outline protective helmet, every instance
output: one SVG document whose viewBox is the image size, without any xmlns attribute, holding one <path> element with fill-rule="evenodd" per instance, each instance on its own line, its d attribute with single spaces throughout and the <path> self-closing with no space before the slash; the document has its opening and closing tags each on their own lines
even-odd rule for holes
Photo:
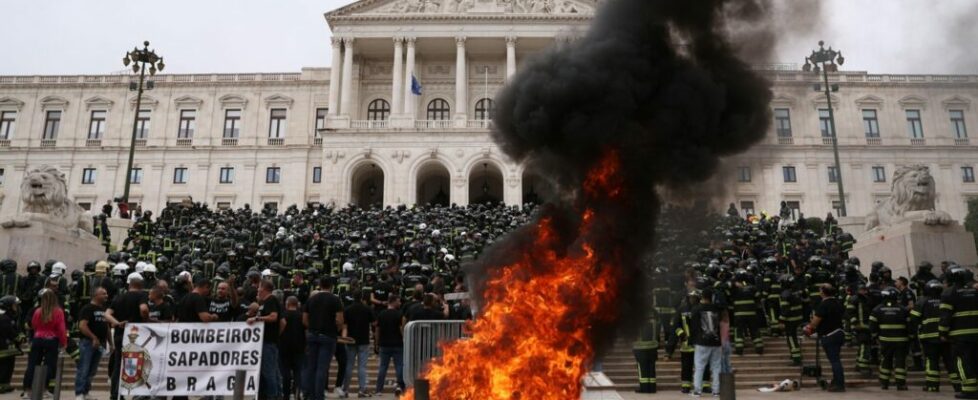
<svg viewBox="0 0 978 400">
<path fill-rule="evenodd" d="M 455 260 L 455 256 L 451 254 L 446 254 L 444 258 L 444 261 L 447 262 L 451 262 Z"/>
<path fill-rule="evenodd" d="M 354 267 L 352 263 L 350 262 L 345 262 L 342 266 L 342 271 L 345 272 L 350 272 L 354 271 Z"/>
<path fill-rule="evenodd" d="M 98 274 L 105 274 L 108 272 L 109 268 L 109 264 L 108 262 L 103 260 L 96 263 L 95 268 L 95 273 Z"/>
<path fill-rule="evenodd" d="M 154 264 L 146 264 L 144 268 L 143 273 L 152 274 L 158 273 L 157 268 Z"/>
<path fill-rule="evenodd" d="M 879 269 L 878 273 L 881 278 L 885 276 L 888 280 L 892 278 L 892 272 L 888 267 L 884 266 Z"/>
<path fill-rule="evenodd" d="M 127 264 L 123 263 L 118 263 L 112 268 L 112 272 L 114 276 L 125 276 L 126 272 L 128 271 L 129 267 Z"/>
<path fill-rule="evenodd" d="M 965 285 L 969 283 L 973 280 L 973 273 L 969 270 L 964 267 L 957 265 L 953 265 L 948 268 L 948 281 L 953 285 Z"/>
<path fill-rule="evenodd" d="M 7 311 L 11 311 L 16 304 L 17 306 L 21 302 L 18 297 L 11 295 L 6 295 L 0 298 L 0 310 Z"/>
<path fill-rule="evenodd" d="M 223 264 L 219 266 L 218 266 L 216 270 L 217 274 L 223 277 L 227 277 L 230 273 L 230 269 L 227 264 Z"/>
<path fill-rule="evenodd" d="M 272 270 L 270 269 L 266 269 L 261 271 L 261 276 L 264 278 L 272 275 Z"/>
<path fill-rule="evenodd" d="M 41 267 L 40 263 L 36 261 L 30 261 L 27 266 L 27 270 L 29 271 L 33 270 L 40 271 Z"/>
<path fill-rule="evenodd" d="M 67 271 L 67 267 L 64 263 L 59 261 L 54 263 L 51 268 L 52 274 L 62 275 L 63 276 Z"/>
<path fill-rule="evenodd" d="M 924 295 L 931 298 L 938 298 L 942 295 L 944 288 L 943 284 L 939 281 L 935 279 L 930 281 L 926 283 L 923 291 Z"/>
<path fill-rule="evenodd" d="M 920 263 L 918 267 L 918 271 L 925 271 L 930 272 L 933 267 L 931 263 L 927 261 L 924 261 Z"/>
<path fill-rule="evenodd" d="M 0 272 L 8 273 L 11 272 L 15 272 L 17 268 L 17 264 L 15 260 L 8 258 L 0 261 Z"/>
<path fill-rule="evenodd" d="M 793 275 L 789 274 L 783 274 L 779 279 L 780 284 L 781 282 L 782 289 L 787 289 L 794 285 L 795 278 Z"/>
<path fill-rule="evenodd" d="M 734 276 L 736 280 L 742 282 L 747 281 L 751 278 L 750 277 L 748 273 L 745 269 L 741 269 L 739 268 L 734 272 Z"/>
<path fill-rule="evenodd" d="M 83 273 L 81 270 L 73 270 L 71 274 L 71 278 L 73 282 L 76 282 L 82 279 Z"/>
<path fill-rule="evenodd" d="M 849 262 L 853 264 L 858 266 L 862 264 L 860 264 L 860 259 L 857 257 L 850 257 L 849 260 Z"/>
<path fill-rule="evenodd" d="M 871 265 L 871 271 L 876 272 L 880 270 L 885 267 L 884 263 L 880 261 L 874 261 Z"/>
<path fill-rule="evenodd" d="M 142 261 L 138 261 L 140 262 L 137 262 L 134 268 L 134 271 L 137 273 L 143 273 L 146 265 L 146 263 Z"/>
<path fill-rule="evenodd" d="M 890 302 L 896 302 L 899 294 L 896 288 L 891 287 L 887 287 L 880 292 L 882 301 L 885 303 Z"/>
<path fill-rule="evenodd" d="M 94 268 L 96 263 L 95 261 L 89 261 L 84 263 L 84 267 L 83 267 L 85 272 L 94 272 Z"/>
<path fill-rule="evenodd" d="M 143 281 L 143 277 L 140 273 L 134 272 L 127 276 L 127 284 L 131 284 L 135 282 L 141 282 Z"/>
</svg>

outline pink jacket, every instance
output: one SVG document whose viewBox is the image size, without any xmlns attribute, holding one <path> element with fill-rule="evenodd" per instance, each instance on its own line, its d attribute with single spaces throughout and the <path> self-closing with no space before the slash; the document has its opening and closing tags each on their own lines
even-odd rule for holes
<svg viewBox="0 0 978 400">
<path fill-rule="evenodd" d="M 52 315 L 50 321 L 46 322 L 42 322 L 42 311 L 39 307 L 35 312 L 31 321 L 31 325 L 34 330 L 34 338 L 43 338 L 47 339 L 54 338 L 58 339 L 61 347 L 66 347 L 67 343 L 67 333 L 64 312 L 59 306 L 52 311 Z"/>
</svg>

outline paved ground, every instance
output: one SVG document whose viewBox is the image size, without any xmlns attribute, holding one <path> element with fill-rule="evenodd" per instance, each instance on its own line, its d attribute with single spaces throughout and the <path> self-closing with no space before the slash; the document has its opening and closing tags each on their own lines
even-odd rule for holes
<svg viewBox="0 0 978 400">
<path fill-rule="evenodd" d="M 782 393 L 763 393 L 741 390 L 736 393 L 737 400 L 799 400 L 848 398 L 855 400 L 874 400 L 917 399 L 923 400 L 938 399 L 953 399 L 953 392 L 948 391 L 940 393 L 925 393 L 918 387 L 912 387 L 910 391 L 902 392 L 897 392 L 893 390 L 883 391 L 878 388 L 854 388 L 844 393 L 830 393 L 819 390 L 804 389 L 798 392 Z M 618 392 L 618 397 L 609 392 L 606 396 L 597 396 L 596 399 L 609 399 L 618 398 L 626 400 L 692 400 L 691 396 L 671 391 L 649 395 L 632 393 Z M 94 393 L 94 400 L 110 400 L 107 392 Z M 0 400 L 10 400 L 19 399 L 18 393 L 0 395 Z M 372 399 L 394 400 L 394 396 L 390 393 L 374 397 Z M 74 400 L 73 393 L 66 393 L 62 396 L 62 400 Z M 703 400 L 711 400 L 711 396 L 703 396 Z M 331 399 L 337 398 L 331 394 L 326 398 Z M 355 399 L 356 394 L 349 397 Z"/>
</svg>

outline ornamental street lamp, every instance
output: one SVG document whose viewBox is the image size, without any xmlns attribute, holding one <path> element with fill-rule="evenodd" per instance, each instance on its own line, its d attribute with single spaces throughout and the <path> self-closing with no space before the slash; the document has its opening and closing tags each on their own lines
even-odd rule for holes
<svg viewBox="0 0 978 400">
<path fill-rule="evenodd" d="M 824 48 L 824 41 L 819 41 L 819 49 L 813 51 L 811 55 L 806 58 L 803 70 L 807 72 L 813 72 L 817 74 L 821 72 L 824 84 L 824 92 L 828 106 L 830 130 L 835 166 L 835 176 L 838 187 L 840 202 L 839 216 L 847 216 L 846 201 L 842 179 L 837 136 L 831 97 L 831 92 L 836 92 L 840 89 L 838 85 L 829 85 L 828 72 L 838 72 L 838 67 L 844 64 L 844 58 L 840 50 L 833 50 L 831 46 L 827 49 Z M 821 85 L 815 85 L 815 91 L 821 91 Z"/>
<path fill-rule="evenodd" d="M 163 58 L 157 55 L 154 50 L 149 50 L 149 41 L 144 41 L 144 48 L 139 50 L 137 46 L 131 51 L 126 53 L 123 59 L 124 66 L 129 67 L 132 63 L 132 69 L 134 73 L 139 73 L 139 78 L 138 85 L 134 83 L 130 83 L 129 91 L 137 91 L 136 105 L 127 166 L 127 172 L 122 200 L 122 204 L 128 205 L 129 201 L 130 187 L 132 179 L 134 156 L 141 103 L 141 97 L 144 91 L 144 82 L 147 71 L 152 76 L 165 68 Z M 145 90 L 150 90 L 154 88 L 154 82 L 147 81 Z"/>
</svg>

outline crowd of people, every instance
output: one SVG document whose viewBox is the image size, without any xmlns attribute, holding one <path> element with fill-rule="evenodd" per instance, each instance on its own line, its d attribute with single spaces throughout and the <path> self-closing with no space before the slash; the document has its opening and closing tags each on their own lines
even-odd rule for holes
<svg viewBox="0 0 978 400">
<path fill-rule="evenodd" d="M 31 262 L 22 277 L 13 259 L 0 261 L 0 350 L 0 392 L 12 392 L 11 373 L 20 343 L 30 343 L 28 368 L 23 380 L 24 396 L 28 396 L 36 366 L 45 364 L 51 381 L 60 347 L 76 360 L 75 395 L 80 400 L 89 394 L 91 383 L 99 372 L 110 374 L 112 399 L 118 395 L 120 352 L 126 323 L 240 321 L 265 324 L 260 383 L 261 398 L 298 398 L 322 399 L 328 387 L 330 364 L 337 363 L 333 392 L 342 398 L 353 392 L 363 398 L 383 390 L 391 367 L 396 375 L 395 392 L 403 391 L 402 362 L 403 325 L 412 320 L 465 319 L 473 317 L 467 298 L 446 294 L 467 292 L 459 265 L 474 258 L 498 237 L 529 221 L 534 207 L 508 207 L 500 205 L 366 209 L 291 206 L 282 214 L 273 209 L 211 210 L 206 204 L 188 203 L 170 205 L 157 216 L 148 211 L 137 216 L 122 249 L 108 253 L 106 260 L 95 260 L 72 272 L 61 261 Z M 372 352 L 382 361 L 376 377 L 366 377 L 366 362 Z M 101 357 L 111 355 L 108 371 L 97 371 Z M 99 235 L 106 213 L 96 216 L 95 233 Z M 358 388 L 350 388 L 352 374 L 357 373 Z"/>
<path fill-rule="evenodd" d="M 413 320 L 474 318 L 468 300 L 447 294 L 467 292 L 461 265 L 476 258 L 493 241 L 532 219 L 535 207 L 469 206 L 366 209 L 291 206 L 281 214 L 273 209 L 212 210 L 205 204 L 188 202 L 168 206 L 157 215 L 139 210 L 123 246 L 110 252 L 105 260 L 94 260 L 75 270 L 58 261 L 30 262 L 21 276 L 14 260 L 0 260 L 0 392 L 12 392 L 11 373 L 21 345 L 29 343 L 28 368 L 21 385 L 27 397 L 37 366 L 44 365 L 51 382 L 60 348 L 76 361 L 75 398 L 85 400 L 100 372 L 110 376 L 112 398 L 117 398 L 124 325 L 132 323 L 237 321 L 264 325 L 259 398 L 322 400 L 331 384 L 336 397 L 369 397 L 384 390 L 393 366 L 395 394 L 403 391 L 403 325 Z M 731 370 L 731 354 L 764 353 L 764 337 L 780 336 L 789 344 L 791 365 L 803 365 L 798 334 L 817 335 L 832 368 L 831 392 L 846 390 L 840 352 L 845 343 L 858 348 L 857 369 L 865 374 L 877 373 L 883 388 L 907 389 L 907 360 L 926 373 L 925 391 L 939 391 L 943 366 L 958 397 L 977 398 L 978 299 L 971 271 L 945 260 L 938 271 L 925 262 L 913 277 L 894 277 L 889 267 L 873 261 L 868 276 L 862 274 L 861 261 L 848 255 L 855 241 L 833 218 L 789 220 L 791 215 L 718 216 L 695 209 L 666 208 L 660 221 L 657 251 L 649 260 L 651 316 L 632 348 L 639 365 L 639 392 L 656 392 L 655 364 L 661 347 L 668 359 L 680 354 L 682 392 L 694 395 L 719 391 L 718 375 Z M 96 217 L 95 234 L 104 240 L 109 234 L 104 222 L 112 208 Z M 366 364 L 372 353 L 381 361 L 377 376 L 367 376 Z M 109 357 L 109 371 L 98 371 L 102 357 Z M 336 362 L 335 382 L 330 381 L 330 369 Z M 350 388 L 354 372 L 359 387 Z"/>
<path fill-rule="evenodd" d="M 644 325 L 638 340 L 633 343 L 633 352 L 640 367 L 639 392 L 656 392 L 655 364 L 660 347 L 671 360 L 677 348 L 680 352 L 682 391 L 699 397 L 706 390 L 718 395 L 719 373 L 731 372 L 731 354 L 742 355 L 747 347 L 763 355 L 765 337 L 784 337 L 790 350 L 790 364 L 802 367 L 799 333 L 817 338 L 831 366 L 832 376 L 825 388 L 832 392 L 845 392 L 845 376 L 840 354 L 845 345 L 859 348 L 855 369 L 868 378 L 875 372 L 883 389 L 907 390 L 908 358 L 912 370 L 925 371 L 924 391 L 939 392 L 942 368 L 947 374 L 957 398 L 978 398 L 978 299 L 973 272 L 950 261 L 942 261 L 938 272 L 930 262 L 921 263 L 912 277 L 896 276 L 883 262 L 871 262 L 868 275 L 863 273 L 862 260 L 848 255 L 855 242 L 852 235 L 843 231 L 831 214 L 824 219 L 791 218 L 790 210 L 772 218 L 764 214 L 741 217 L 733 205 L 727 217 L 704 220 L 713 230 L 662 247 L 660 251 L 683 253 L 682 263 L 657 264 L 653 271 L 652 318 Z M 682 221 L 704 219 L 693 215 L 683 215 Z"/>
</svg>

